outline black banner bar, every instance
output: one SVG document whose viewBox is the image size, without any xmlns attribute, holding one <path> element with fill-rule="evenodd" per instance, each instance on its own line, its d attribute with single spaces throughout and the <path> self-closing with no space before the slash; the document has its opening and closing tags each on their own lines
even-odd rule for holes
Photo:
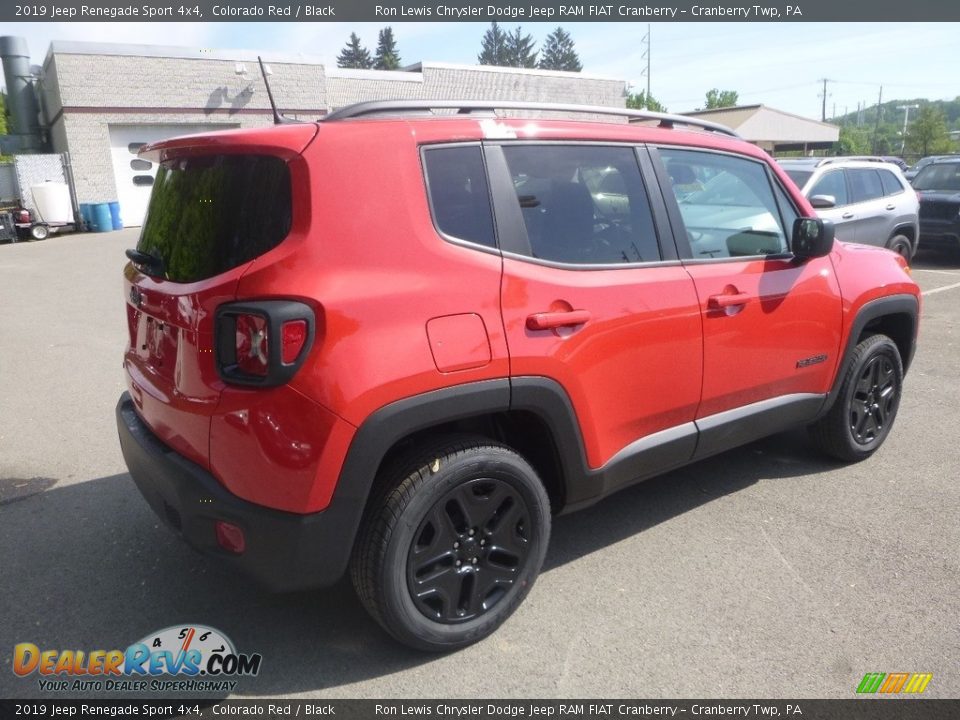
<svg viewBox="0 0 960 720">
<path fill-rule="evenodd" d="M 0 718 L 7 720 L 42 720 L 57 718 L 136 718 L 206 720 L 229 718 L 308 719 L 372 720 L 387 718 L 446 720 L 557 718 L 573 720 L 595 720 L 629 718 L 683 719 L 782 718 L 809 720 L 954 720 L 960 717 L 960 700 L 948 700 L 874 696 L 841 700 L 807 699 L 785 700 L 637 700 L 482 700 L 478 699 L 420 700 L 199 700 L 194 698 L 159 700 L 58 700 L 0 700 Z"/>
<path fill-rule="evenodd" d="M 38 0 L 34 2 L 5 2 L 0 4 L 0 22 L 41 21 L 107 22 L 111 21 L 298 22 L 424 21 L 429 22 L 591 22 L 667 21 L 674 22 L 821 22 L 960 21 L 960 3 L 949 0 L 913 0 L 906 2 L 891 0 L 758 0 L 759 4 L 737 0 L 611 0 L 610 4 L 599 2 L 563 2 L 559 0 L 349 0 L 134 0 Z"/>
</svg>

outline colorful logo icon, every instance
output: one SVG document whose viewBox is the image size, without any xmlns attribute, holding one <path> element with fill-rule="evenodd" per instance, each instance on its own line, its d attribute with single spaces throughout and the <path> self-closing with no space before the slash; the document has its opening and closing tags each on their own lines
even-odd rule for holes
<svg viewBox="0 0 960 720">
<path fill-rule="evenodd" d="M 859 694 L 872 694 L 876 693 L 891 694 L 919 694 L 924 692 L 932 678 L 933 673 L 866 673 L 855 691 Z"/>
</svg>

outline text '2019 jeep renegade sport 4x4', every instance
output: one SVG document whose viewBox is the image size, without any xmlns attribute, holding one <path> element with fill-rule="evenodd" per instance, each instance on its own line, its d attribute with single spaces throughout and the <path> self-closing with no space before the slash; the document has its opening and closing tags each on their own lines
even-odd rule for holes
<svg viewBox="0 0 960 720">
<path fill-rule="evenodd" d="M 160 165 L 142 234 L 124 274 L 130 343 L 124 358 L 129 388 L 116 408 L 122 448 L 132 477 L 155 511 L 197 548 L 238 567 L 277 591 L 332 583 L 349 570 L 362 602 L 384 628 L 404 643 L 427 649 L 451 649 L 478 640 L 496 629 L 525 598 L 545 558 L 552 514 L 584 507 L 626 485 L 795 425 L 808 423 L 819 446 L 848 462 L 869 457 L 890 433 L 915 345 L 920 297 L 903 259 L 884 249 L 834 243 L 832 232 L 767 155 L 722 127 L 694 119 L 614 109 L 442 102 L 365 103 L 334 112 L 323 121 L 178 138 L 153 145 L 145 154 Z M 616 114 L 621 122 L 501 117 L 476 111 L 504 108 Z M 430 113 L 460 107 L 472 112 Z"/>
</svg>

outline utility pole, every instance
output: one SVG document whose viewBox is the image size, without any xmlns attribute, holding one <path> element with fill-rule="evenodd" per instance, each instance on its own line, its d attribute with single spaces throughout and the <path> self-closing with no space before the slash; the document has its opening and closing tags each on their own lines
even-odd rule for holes
<svg viewBox="0 0 960 720">
<path fill-rule="evenodd" d="M 911 109 L 918 109 L 920 105 L 915 104 L 911 105 L 899 106 L 896 109 L 905 111 L 904 122 L 902 134 L 901 153 L 901 157 L 904 153 L 905 149 L 906 134 L 908 126 L 909 113 Z"/>
<path fill-rule="evenodd" d="M 882 84 L 880 87 L 877 106 L 877 113 L 873 137 L 872 144 L 872 154 L 877 155 L 878 133 L 881 119 L 882 103 Z"/>
<path fill-rule="evenodd" d="M 828 95 L 827 92 L 827 83 L 832 81 L 826 78 L 820 79 L 823 84 L 822 97 L 822 115 L 821 120 L 825 122 L 826 120 L 826 103 Z"/>
<path fill-rule="evenodd" d="M 645 74 L 647 82 L 645 100 L 645 109 L 650 109 L 651 93 L 651 25 L 648 23 L 647 33 L 641 41 L 647 47 L 641 57 L 645 57 L 647 62 L 646 69 L 642 74 Z"/>
</svg>

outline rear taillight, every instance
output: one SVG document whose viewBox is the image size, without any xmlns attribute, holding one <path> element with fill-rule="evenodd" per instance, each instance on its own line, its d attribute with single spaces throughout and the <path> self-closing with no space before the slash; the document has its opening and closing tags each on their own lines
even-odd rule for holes
<svg viewBox="0 0 960 720">
<path fill-rule="evenodd" d="M 313 310 L 305 304 L 297 301 L 272 300 L 227 304 L 218 309 L 216 317 L 216 359 L 218 371 L 224 380 L 236 384 L 270 387 L 288 382 L 300 367 L 308 353 L 314 337 L 315 316 Z"/>
<path fill-rule="evenodd" d="M 259 377 L 266 377 L 269 365 L 269 336 L 266 318 L 260 315 L 248 314 L 237 314 L 235 318 L 235 339 L 236 361 L 237 368 L 244 373 Z"/>
<path fill-rule="evenodd" d="M 246 541 L 244 532 L 238 525 L 224 521 L 215 521 L 215 531 L 218 544 L 225 550 L 234 554 L 244 554 L 246 547 Z"/>
</svg>

